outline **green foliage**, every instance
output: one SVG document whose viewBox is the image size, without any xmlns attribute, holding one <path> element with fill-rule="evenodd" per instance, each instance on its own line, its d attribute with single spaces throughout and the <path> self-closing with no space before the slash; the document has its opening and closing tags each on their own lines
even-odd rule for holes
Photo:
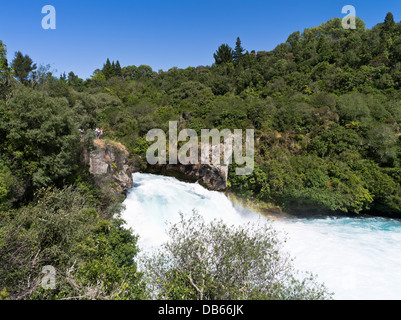
<svg viewBox="0 0 401 320">
<path fill-rule="evenodd" d="M 238 64 L 245 50 L 242 46 L 241 41 L 239 37 L 237 37 L 236 44 L 233 54 L 233 62 L 236 64 Z"/>
<path fill-rule="evenodd" d="M 34 192 L 42 187 L 75 183 L 95 207 L 101 203 L 88 178 L 79 168 L 79 149 L 83 144 L 89 151 L 93 140 L 92 128 L 103 127 L 109 138 L 121 141 L 131 153 L 143 158 L 149 145 L 144 136 L 152 128 L 167 130 L 169 121 L 179 121 L 180 128 L 192 128 L 199 132 L 202 128 L 256 129 L 256 162 L 253 174 L 245 177 L 233 175 L 235 165 L 230 168 L 230 189 L 245 198 L 281 206 L 287 210 L 316 210 L 341 213 L 357 213 L 400 214 L 400 136 L 401 113 L 400 105 L 401 71 L 399 64 L 401 53 L 400 23 L 396 23 L 389 12 L 384 21 L 371 29 L 366 29 L 363 21 L 357 19 L 357 30 L 344 30 L 338 17 L 316 27 L 292 33 L 285 43 L 278 45 L 273 51 L 245 52 L 238 37 L 234 51 L 226 44 L 219 47 L 214 55 L 216 63 L 212 66 L 181 69 L 174 68 L 156 73 L 147 65 L 121 67 L 120 63 L 109 60 L 86 81 L 71 72 L 56 79 L 46 66 L 37 68 L 29 56 L 17 52 L 10 68 L 6 58 L 6 46 L 0 41 L 0 151 L 0 205 L 3 210 L 13 209 L 33 199 Z M 115 253 L 109 266 L 127 264 L 130 257 L 118 252 L 130 252 L 134 248 L 113 246 Z M 23 88 L 10 77 L 11 72 L 21 83 L 32 85 L 33 89 Z M 81 143 L 78 128 L 87 130 Z M 128 244 L 135 241 L 119 234 Z M 114 239 L 113 233 L 108 233 L 109 239 Z"/>
<path fill-rule="evenodd" d="M 16 171 L 18 176 L 36 188 L 46 186 L 60 182 L 71 174 L 74 169 L 76 148 L 78 139 L 78 130 L 73 120 L 71 111 L 66 100 L 61 98 L 51 98 L 40 92 L 28 89 L 24 89 L 15 93 L 13 97 L 6 106 L 7 122 L 3 124 L 5 132 L 5 139 L 2 143 L 2 147 L 9 159 L 13 159 L 12 169 Z"/>
<path fill-rule="evenodd" d="M 5 44 L 0 40 L 0 81 L 5 81 L 9 75 L 10 70 L 9 69 L 7 58 L 7 52 Z"/>
<path fill-rule="evenodd" d="M 34 64 L 31 58 L 27 55 L 24 56 L 20 51 L 19 51 L 15 53 L 15 57 L 11 64 L 11 66 L 14 72 L 15 77 L 22 83 L 24 84 L 28 84 L 29 76 L 31 75 L 32 71 L 36 70 L 37 68 L 36 64 Z"/>
<path fill-rule="evenodd" d="M 101 73 L 105 78 L 107 80 L 108 80 L 113 77 L 120 77 L 123 75 L 121 66 L 119 61 L 115 62 L 113 60 L 112 64 L 109 59 L 109 57 L 104 65 L 103 66 L 103 70 L 102 68 Z"/>
<path fill-rule="evenodd" d="M 246 198 L 281 206 L 289 210 L 312 209 L 333 212 L 387 213 L 400 214 L 396 209 L 399 187 L 393 174 L 388 176 L 392 197 L 379 197 L 355 165 L 362 160 L 372 161 L 379 167 L 380 176 L 389 170 L 398 170 L 400 165 L 401 83 L 401 70 L 399 64 L 401 56 L 401 26 L 389 12 L 383 22 L 370 29 L 358 17 L 356 30 L 343 30 L 340 18 L 334 18 L 316 27 L 294 32 L 272 51 L 245 52 L 238 37 L 233 51 L 228 44 L 221 45 L 214 54 L 215 62 L 212 66 L 189 67 L 185 69 L 174 68 L 156 73 L 147 65 L 121 67 L 119 61 L 109 60 L 87 80 L 82 80 L 72 72 L 57 79 L 44 69 L 35 73 L 35 89 L 32 93 L 11 89 L 9 81 L 0 106 L 0 132 L 4 169 L 1 174 L 6 177 L 1 185 L 3 204 L 9 206 L 23 194 L 32 193 L 32 189 L 53 184 L 61 185 L 76 175 L 77 159 L 72 156 L 76 149 L 73 142 L 77 140 L 75 126 L 89 131 L 96 127 L 103 127 L 109 138 L 122 142 L 143 163 L 148 144 L 144 136 L 150 129 L 157 128 L 168 131 L 168 121 L 179 121 L 179 129 L 190 128 L 199 132 L 203 129 L 255 129 L 256 163 L 254 174 L 248 177 L 231 177 L 229 188 Z M 6 73 L 5 45 L 0 46 L 1 72 Z M 91 133 L 83 138 L 86 147 L 91 147 Z M 302 162 L 306 159 L 314 165 L 309 168 Z M 348 178 L 340 174 L 342 170 L 348 174 Z M 62 125 L 68 129 L 57 130 Z M 37 92 L 42 92 L 40 100 Z"/>
<path fill-rule="evenodd" d="M 113 76 L 114 70 L 114 69 L 111 64 L 109 59 L 108 58 L 104 66 L 103 67 L 102 73 L 103 73 L 106 79 L 107 80 Z"/>
<path fill-rule="evenodd" d="M 281 131 L 289 130 L 291 128 L 300 133 L 305 133 L 310 130 L 313 125 L 315 124 L 314 109 L 309 106 L 308 104 L 300 102 L 296 102 L 287 105 L 279 109 L 275 118 L 276 122 L 276 128 Z"/>
<path fill-rule="evenodd" d="M 395 23 L 393 14 L 390 12 L 388 12 L 385 18 L 384 23 L 384 27 L 386 31 L 393 29 L 395 27 Z"/>
<path fill-rule="evenodd" d="M 351 93 L 341 96 L 338 101 L 337 107 L 340 118 L 343 122 L 357 121 L 362 122 L 366 122 L 370 120 L 370 110 L 365 100 L 364 101 L 364 96 L 360 94 Z"/>
<path fill-rule="evenodd" d="M 234 56 L 234 52 L 231 47 L 230 48 L 228 44 L 222 44 L 217 50 L 214 54 L 215 63 L 219 65 L 220 64 L 230 63 L 233 62 Z"/>
<path fill-rule="evenodd" d="M 143 157 L 146 157 L 146 153 L 151 143 L 147 141 L 145 137 L 141 137 L 137 139 L 136 138 L 134 145 L 133 151 L 134 153 Z"/>
<path fill-rule="evenodd" d="M 286 42 L 269 51 L 245 51 L 238 37 L 234 51 L 228 44 L 221 45 L 214 54 L 215 64 L 156 72 L 146 65 L 121 67 L 120 63 L 108 60 L 85 81 L 72 72 L 54 78 L 49 66 L 36 66 L 28 55 L 17 52 L 13 61 L 8 63 L 5 43 L 0 43 L 0 299 L 138 299 L 146 297 L 141 275 L 136 269 L 137 237 L 123 227 L 124 223 L 117 215 L 122 206 L 99 192 L 87 168 L 80 163 L 82 148 L 93 151 L 94 128 L 102 126 L 108 138 L 123 143 L 131 154 L 131 159 L 144 170 L 147 166 L 145 156 L 149 143 L 144 136 L 150 129 L 159 128 L 167 132 L 170 121 L 178 121 L 179 129 L 190 128 L 199 132 L 203 129 L 255 129 L 255 169 L 250 176 L 236 176 L 236 164 L 230 165 L 227 187 L 239 197 L 256 202 L 263 207 L 278 206 L 288 212 L 316 211 L 321 213 L 390 215 L 399 218 L 401 214 L 401 130 L 401 26 L 389 12 L 384 21 L 368 30 L 358 17 L 356 30 L 343 30 L 340 18 L 335 18 L 315 27 L 291 33 Z M 184 241 L 167 243 L 164 251 L 149 261 L 149 271 L 159 276 L 147 279 L 160 290 L 149 295 L 171 299 L 198 299 L 202 299 L 251 298 L 321 298 L 327 296 L 319 289 L 307 289 L 309 281 L 295 281 L 292 274 L 285 273 L 286 285 L 261 286 L 272 277 L 266 271 L 268 258 L 280 260 L 281 256 L 269 250 L 279 245 L 271 230 L 232 229 L 217 222 L 210 226 L 194 218 L 180 221 L 193 230 L 190 235 L 182 233 L 179 224 L 172 227 L 171 239 Z M 51 264 L 57 269 L 57 290 L 44 290 L 40 285 L 41 267 Z M 210 265 L 201 263 L 208 252 L 213 253 Z M 240 263 L 245 256 L 252 264 Z M 84 129 L 87 133 L 81 137 L 78 129 Z M 216 261 L 227 269 L 218 269 Z M 242 281 L 232 281 L 234 274 Z M 253 250 L 244 252 L 245 245 Z"/>
<path fill-rule="evenodd" d="M 0 159 L 0 210 L 3 209 L 9 209 L 10 203 L 13 199 L 13 193 L 16 194 L 17 192 L 14 193 L 16 184 L 17 184 L 17 180 L 16 178 L 12 173 L 9 167 L 7 167 Z"/>
<path fill-rule="evenodd" d="M 220 221 L 205 222 L 200 215 L 195 213 L 187 218 L 181 213 L 181 220 L 176 224 L 170 226 L 168 230 L 169 239 L 159 251 L 145 260 L 144 266 L 148 271 L 148 283 L 151 297 L 156 299 L 187 300 L 235 300 L 240 299 L 261 300 L 327 299 L 331 297 L 323 285 L 316 282 L 313 276 L 308 275 L 300 280 L 299 276 L 293 268 L 289 259 L 283 251 L 276 231 L 269 225 L 256 226 L 251 224 L 239 227 L 229 226 Z"/>
<path fill-rule="evenodd" d="M 83 79 L 80 78 L 71 71 L 68 75 L 68 77 L 67 81 L 68 85 L 75 89 L 76 91 L 81 92 L 84 90 L 84 83 Z"/>
<path fill-rule="evenodd" d="M 17 299 L 133 299 L 141 297 L 143 291 L 140 282 L 140 274 L 136 272 L 134 258 L 137 254 L 136 237 L 132 235 L 131 231 L 123 228 L 124 221 L 118 218 L 105 221 L 101 219 L 93 208 L 88 205 L 84 195 L 70 186 L 61 190 L 53 189 L 43 189 L 34 203 L 15 212 L 1 213 L 0 226 L 0 287 L 7 287 L 11 298 Z M 41 286 L 42 268 L 47 265 L 51 265 L 57 270 L 56 289 L 44 291 Z"/>
<path fill-rule="evenodd" d="M 11 70 L 8 64 L 7 55 L 7 50 L 5 45 L 0 39 L 0 99 L 6 99 L 7 97 L 10 93 L 10 86 Z"/>
</svg>

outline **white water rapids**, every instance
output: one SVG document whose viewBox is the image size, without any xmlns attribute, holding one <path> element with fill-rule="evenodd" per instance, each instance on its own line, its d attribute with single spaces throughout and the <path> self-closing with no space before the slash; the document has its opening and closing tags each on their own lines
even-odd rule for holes
<svg viewBox="0 0 401 320">
<path fill-rule="evenodd" d="M 314 218 L 281 218 L 270 221 L 277 230 L 285 232 L 287 236 L 285 248 L 295 260 L 293 265 L 299 270 L 310 271 L 318 276 L 317 281 L 325 283 L 330 292 L 335 292 L 334 299 L 354 300 L 361 299 L 372 300 L 401 299 L 401 221 L 382 218 L 316 217 Z M 130 190 L 124 203 L 126 207 L 121 216 L 140 238 L 138 244 L 143 251 L 159 245 L 167 239 L 165 231 L 167 222 L 178 222 L 180 212 L 190 214 L 194 208 L 208 221 L 218 218 L 223 220 L 228 224 L 242 224 L 249 221 L 265 221 L 266 218 L 248 210 L 241 210 L 236 206 L 222 193 L 207 190 L 198 184 L 184 183 L 173 178 L 148 174 L 134 173 L 134 188 Z"/>
</svg>

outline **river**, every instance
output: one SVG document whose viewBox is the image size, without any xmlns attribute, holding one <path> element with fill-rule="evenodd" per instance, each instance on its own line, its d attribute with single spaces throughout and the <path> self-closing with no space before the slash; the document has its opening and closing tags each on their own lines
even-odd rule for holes
<svg viewBox="0 0 401 320">
<path fill-rule="evenodd" d="M 269 219 L 276 229 L 286 235 L 287 240 L 284 247 L 294 259 L 294 266 L 299 270 L 310 271 L 318 276 L 317 281 L 325 283 L 330 292 L 334 292 L 334 299 L 343 300 L 401 300 L 401 221 L 393 219 L 373 217 L 326 217 L 300 218 L 286 217 Z M 140 238 L 138 244 L 143 252 L 156 248 L 168 238 L 165 233 L 166 223 L 178 222 L 180 212 L 191 213 L 194 208 L 208 221 L 218 218 L 223 219 L 226 223 L 239 225 L 249 221 L 257 223 L 266 221 L 266 218 L 254 212 L 240 208 L 232 203 L 223 193 L 207 190 L 198 184 L 182 182 L 170 177 L 139 173 L 134 173 L 134 187 L 130 190 L 124 203 L 126 208 L 122 213 L 122 217 Z"/>
</svg>

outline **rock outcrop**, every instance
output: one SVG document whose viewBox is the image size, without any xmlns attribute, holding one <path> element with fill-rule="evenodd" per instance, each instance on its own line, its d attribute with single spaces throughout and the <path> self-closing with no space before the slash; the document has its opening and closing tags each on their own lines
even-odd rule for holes
<svg viewBox="0 0 401 320">
<path fill-rule="evenodd" d="M 158 164 L 156 165 L 148 166 L 147 172 L 157 174 L 176 177 L 177 179 L 190 182 L 198 182 L 207 189 L 217 191 L 222 191 L 226 190 L 227 184 L 228 170 L 228 166 L 214 166 L 203 164 L 195 164 L 187 165 L 179 164 L 175 165 L 169 164 L 162 165 Z"/>
<path fill-rule="evenodd" d="M 126 194 L 127 190 L 133 188 L 133 182 L 132 173 L 141 171 L 138 164 L 130 160 L 129 153 L 123 144 L 117 142 L 101 140 L 94 140 L 94 146 L 95 148 L 91 151 L 84 150 L 81 160 L 89 166 L 89 172 L 93 175 L 95 183 L 102 193 L 112 198 L 116 198 L 122 194 Z M 203 186 L 209 190 L 222 191 L 226 190 L 227 186 L 228 170 L 228 166 L 215 166 L 203 164 L 184 165 L 180 164 L 175 165 L 169 164 L 160 165 L 160 163 L 155 165 L 149 165 L 145 171 L 149 173 L 171 176 L 175 177 L 180 180 L 190 182 L 198 182 Z"/>
<path fill-rule="evenodd" d="M 213 162 L 212 155 L 216 155 L 221 158 L 220 150 L 224 150 L 224 144 L 220 142 L 220 145 L 212 145 L 211 153 L 201 154 L 205 151 L 198 152 L 198 164 L 159 164 L 148 166 L 148 172 L 153 173 L 176 177 L 177 179 L 192 182 L 198 182 L 207 189 L 215 191 L 224 191 L 227 189 L 228 171 L 228 165 L 214 165 Z M 201 159 L 209 157 L 209 164 L 205 164 Z"/>
<path fill-rule="evenodd" d="M 95 140 L 94 143 L 95 149 L 89 152 L 85 150 L 83 160 L 89 167 L 89 171 L 93 176 L 96 184 L 100 189 L 102 193 L 111 196 L 118 196 L 125 193 L 129 189 L 133 187 L 132 173 L 135 171 L 136 167 L 129 158 L 129 153 L 123 145 L 117 142 L 101 140 Z"/>
</svg>

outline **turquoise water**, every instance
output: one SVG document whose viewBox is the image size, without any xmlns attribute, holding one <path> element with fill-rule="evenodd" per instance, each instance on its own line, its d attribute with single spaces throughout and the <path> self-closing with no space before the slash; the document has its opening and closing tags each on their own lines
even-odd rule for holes
<svg viewBox="0 0 401 320">
<path fill-rule="evenodd" d="M 380 218 L 371 218 L 327 217 L 325 218 L 293 219 L 275 221 L 276 229 L 285 231 L 288 235 L 286 247 L 295 259 L 294 265 L 301 270 L 309 270 L 318 275 L 318 279 L 326 284 L 335 294 L 335 299 L 401 299 L 401 222 L 396 220 Z"/>
<path fill-rule="evenodd" d="M 335 293 L 334 299 L 401 299 L 401 222 L 397 220 L 380 218 L 318 217 L 305 219 L 295 218 L 285 218 L 275 219 L 270 222 L 286 238 L 285 249 L 295 258 L 294 264 L 297 269 L 312 272 L 318 276 L 318 280 L 325 283 L 329 290 Z M 139 245 L 145 252 L 163 243 L 167 238 L 165 233 L 166 223 L 178 222 L 179 212 L 190 213 L 195 208 L 208 222 L 218 217 L 230 224 L 242 224 L 246 222 L 265 223 L 267 219 L 249 210 L 239 210 L 224 194 L 207 190 L 198 184 L 184 183 L 170 177 L 134 173 L 134 188 L 130 190 L 125 203 L 126 209 L 122 215 L 134 232 L 140 235 Z"/>
</svg>

